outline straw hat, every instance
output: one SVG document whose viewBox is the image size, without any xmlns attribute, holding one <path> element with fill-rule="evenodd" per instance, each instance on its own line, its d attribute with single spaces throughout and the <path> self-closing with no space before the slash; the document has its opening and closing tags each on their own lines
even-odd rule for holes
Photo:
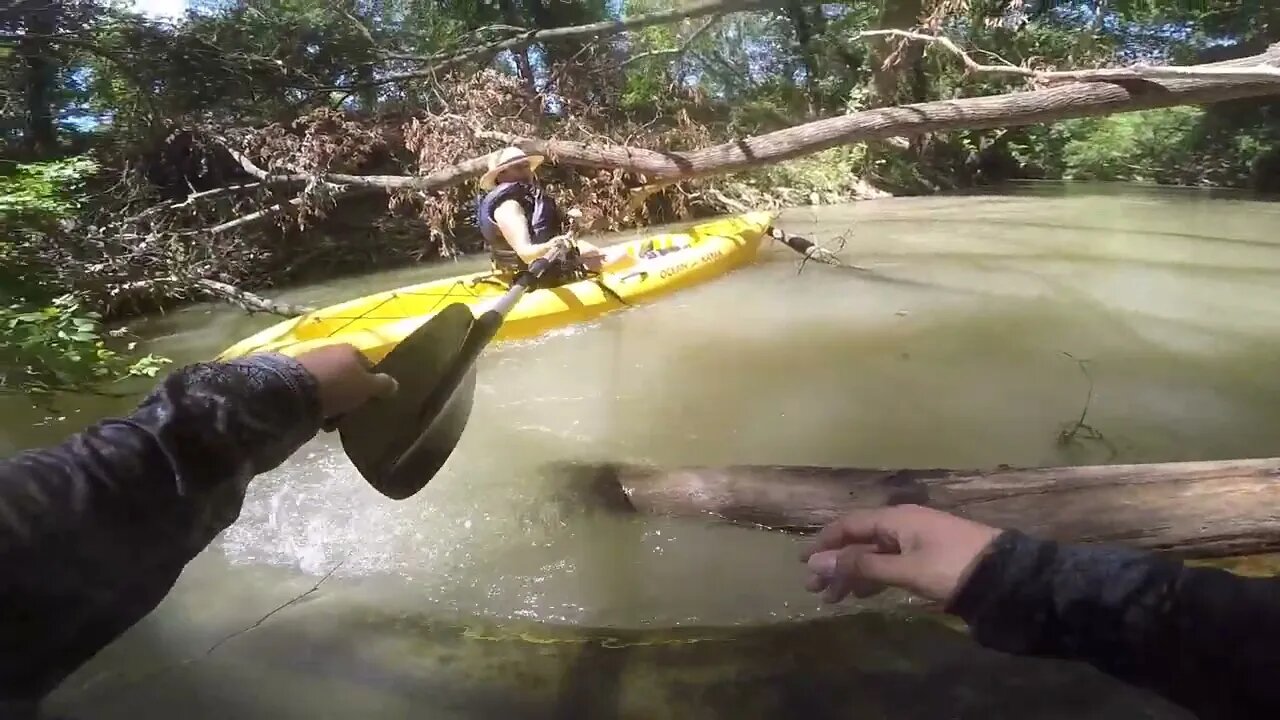
<svg viewBox="0 0 1280 720">
<path fill-rule="evenodd" d="M 505 170 L 521 164 L 527 164 L 531 172 L 541 164 L 544 159 L 541 155 L 529 155 L 517 147 L 509 147 L 490 155 L 488 165 L 489 169 L 479 180 L 480 187 L 485 190 L 491 190 L 496 184 L 495 177 Z"/>
</svg>

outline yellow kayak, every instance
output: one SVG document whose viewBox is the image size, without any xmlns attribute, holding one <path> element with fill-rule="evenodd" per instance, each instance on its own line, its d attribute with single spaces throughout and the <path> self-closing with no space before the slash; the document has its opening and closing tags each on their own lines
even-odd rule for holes
<svg viewBox="0 0 1280 720">
<path fill-rule="evenodd" d="M 657 235 L 620 244 L 632 259 L 619 269 L 601 273 L 598 277 L 526 293 L 510 311 L 495 340 L 531 338 L 551 330 L 591 320 L 618 309 L 708 281 L 753 261 L 775 218 L 775 213 L 762 211 L 731 216 L 700 224 L 678 233 Z M 361 350 L 374 363 L 442 308 L 457 303 L 468 305 L 478 317 L 506 292 L 509 287 L 489 270 L 390 290 L 331 306 L 273 325 L 233 345 L 218 356 L 221 361 L 267 350 L 293 355 L 328 344 L 349 343 Z M 653 251 L 666 252 L 655 257 Z"/>
</svg>

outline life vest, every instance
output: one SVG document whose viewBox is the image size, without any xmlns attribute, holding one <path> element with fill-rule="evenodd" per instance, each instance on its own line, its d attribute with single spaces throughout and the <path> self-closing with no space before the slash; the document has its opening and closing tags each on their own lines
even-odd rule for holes
<svg viewBox="0 0 1280 720">
<path fill-rule="evenodd" d="M 527 265 L 513 249 L 502 234 L 494 218 L 494 213 L 501 204 L 509 200 L 515 200 L 521 204 L 529 223 L 531 242 L 536 245 L 545 243 L 562 232 L 562 219 L 554 200 L 541 188 L 525 182 L 510 182 L 498 185 L 480 200 L 477 210 L 477 224 L 489 247 L 495 267 L 500 270 L 517 272 L 526 269 Z"/>
</svg>

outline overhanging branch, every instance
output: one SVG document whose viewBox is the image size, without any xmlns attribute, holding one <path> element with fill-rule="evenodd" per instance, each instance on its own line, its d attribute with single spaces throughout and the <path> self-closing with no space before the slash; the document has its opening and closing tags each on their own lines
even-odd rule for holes
<svg viewBox="0 0 1280 720">
<path fill-rule="evenodd" d="M 1244 98 L 1280 95 L 1280 47 L 1278 43 L 1260 55 L 1208 65 L 1156 69 L 1134 68 L 1037 74 L 1055 80 L 1073 77 L 1077 80 L 1030 91 L 873 109 L 825 119 L 692 151 L 666 151 L 609 144 L 527 138 L 485 130 L 476 135 L 544 155 L 550 162 L 583 168 L 621 170 L 639 177 L 642 183 L 665 184 L 698 177 L 737 172 L 753 167 L 780 162 L 841 145 L 935 132 L 1023 126 L 1068 119 L 1181 105 L 1203 104 Z M 423 176 L 365 176 L 326 174 L 319 179 L 351 187 L 387 190 L 406 188 L 427 192 L 456 185 L 483 174 L 488 158 L 479 156 Z M 265 183 L 306 183 L 311 177 L 300 174 L 275 175 L 261 169 L 241 153 L 230 150 L 247 172 Z M 1014 69 L 1020 75 L 1037 71 Z"/>
<path fill-rule="evenodd" d="M 703 0 L 682 8 L 642 14 L 619 20 L 611 20 L 575 26 L 528 30 L 511 37 L 466 50 L 429 56 L 421 59 L 429 65 L 409 72 L 396 73 L 364 82 L 323 87 L 306 87 L 314 91 L 343 91 L 358 88 L 384 85 L 411 80 L 432 78 L 465 62 L 487 60 L 504 51 L 521 49 L 535 43 L 582 38 L 603 38 L 633 30 L 711 15 L 763 9 L 776 5 L 778 0 Z"/>
<path fill-rule="evenodd" d="M 1136 65 L 1124 67 L 1063 71 L 1042 71 L 1008 64 L 996 65 L 979 63 L 953 41 L 945 36 L 893 29 L 860 32 L 858 38 L 883 37 L 894 37 L 922 43 L 941 46 L 959 58 L 969 72 L 980 74 L 999 74 L 1017 76 L 1048 83 L 1059 82 L 1111 82 L 1115 81 L 1181 78 L 1268 79 L 1280 82 L 1280 67 L 1264 64 L 1241 64 L 1237 61 L 1189 66 L 1164 66 Z"/>
<path fill-rule="evenodd" d="M 699 37 L 706 33 L 720 19 L 720 15 L 714 15 L 696 30 L 679 46 L 675 48 L 656 50 L 646 52 L 635 55 L 622 62 L 620 66 L 624 68 L 643 59 L 671 55 L 675 56 L 672 60 L 679 60 Z"/>
</svg>

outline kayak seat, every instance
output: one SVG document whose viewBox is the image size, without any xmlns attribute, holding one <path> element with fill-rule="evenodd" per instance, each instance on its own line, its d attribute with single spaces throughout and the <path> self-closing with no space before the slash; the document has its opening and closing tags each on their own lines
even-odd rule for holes
<svg viewBox="0 0 1280 720">
<path fill-rule="evenodd" d="M 656 238 L 645 242 L 639 249 L 639 257 L 643 259 L 651 259 L 675 252 L 681 251 L 692 247 L 692 243 L 686 243 L 675 237 L 667 237 L 665 238 Z"/>
</svg>

